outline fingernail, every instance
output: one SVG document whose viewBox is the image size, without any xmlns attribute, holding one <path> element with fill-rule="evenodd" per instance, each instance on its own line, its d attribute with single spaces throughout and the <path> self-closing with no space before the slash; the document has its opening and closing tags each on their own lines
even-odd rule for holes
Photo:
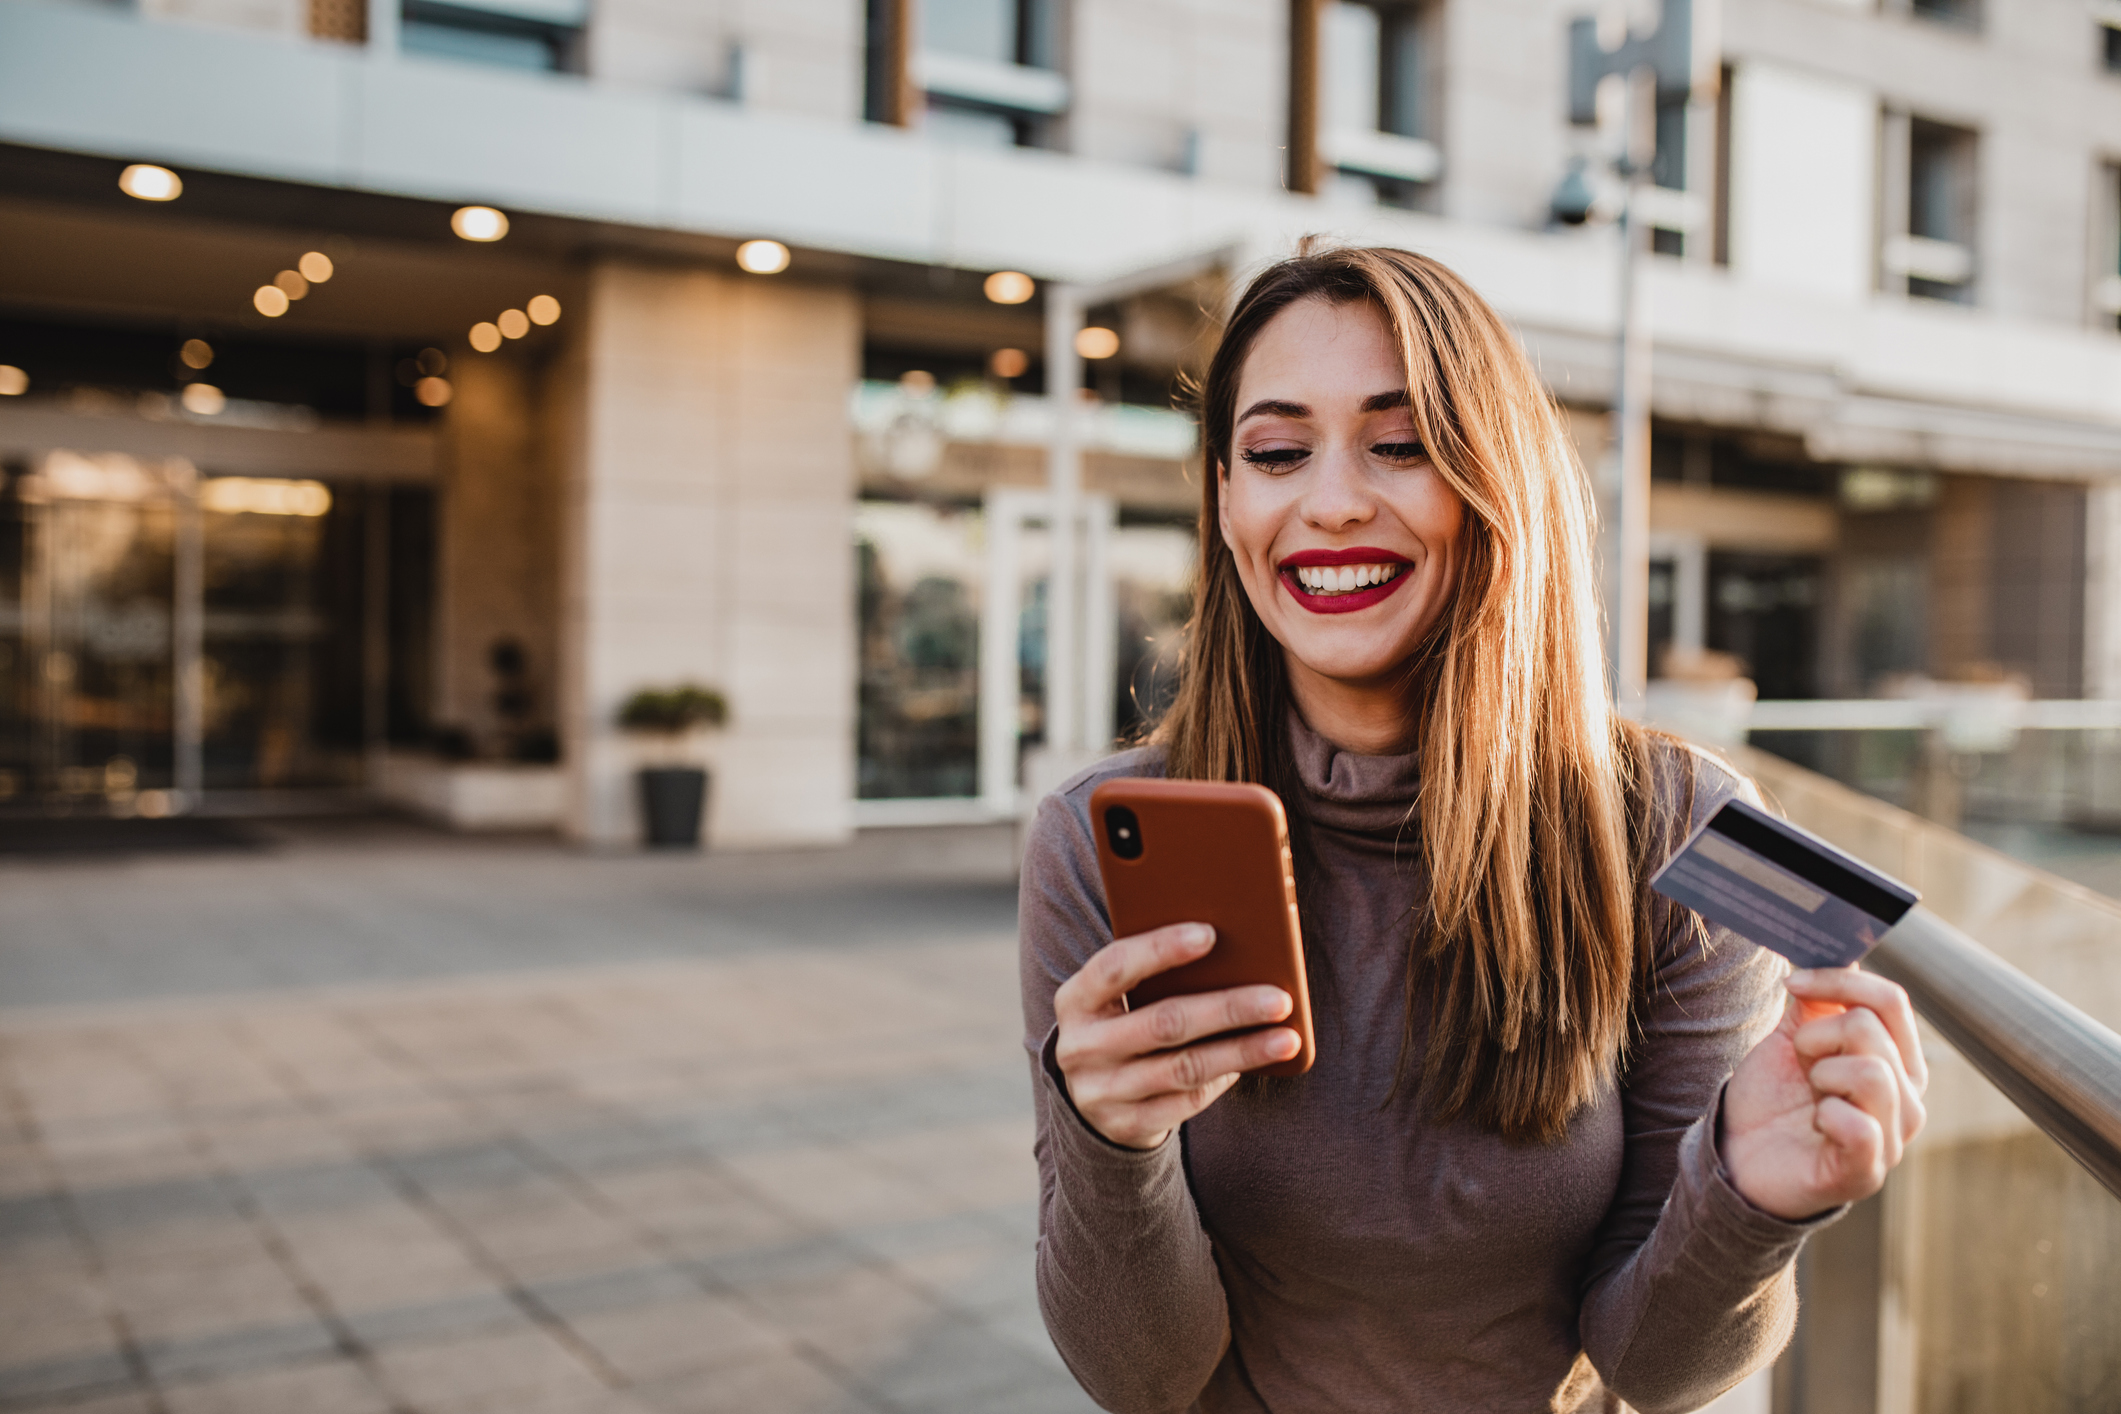
<svg viewBox="0 0 2121 1414">
<path fill-rule="evenodd" d="M 1269 1043 L 1269 1051 L 1275 1057 L 1285 1059 L 1293 1057 L 1300 1050 L 1300 1040 L 1293 1033 L 1283 1032 L 1272 1038 Z"/>
<path fill-rule="evenodd" d="M 1214 943 L 1215 933 L 1211 925 L 1197 924 L 1190 927 L 1187 941 L 1192 947 L 1206 948 Z"/>
<path fill-rule="evenodd" d="M 1787 980 L 1794 983 L 1808 983 L 1814 980 L 1814 972 L 1809 969 L 1796 969 L 1791 972 Z"/>
</svg>

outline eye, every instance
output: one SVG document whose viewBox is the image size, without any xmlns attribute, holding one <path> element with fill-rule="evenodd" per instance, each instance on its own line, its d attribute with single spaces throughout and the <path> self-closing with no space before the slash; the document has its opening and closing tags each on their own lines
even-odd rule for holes
<svg viewBox="0 0 2121 1414">
<path fill-rule="evenodd" d="M 1417 440 L 1379 442 L 1371 447 L 1372 453 L 1388 460 L 1399 461 L 1410 461 L 1422 459 L 1426 454 L 1426 447 Z"/>
<path fill-rule="evenodd" d="M 1287 469 L 1310 455 L 1306 448 L 1257 448 L 1243 450 L 1239 455 L 1246 463 L 1268 470 Z"/>
</svg>

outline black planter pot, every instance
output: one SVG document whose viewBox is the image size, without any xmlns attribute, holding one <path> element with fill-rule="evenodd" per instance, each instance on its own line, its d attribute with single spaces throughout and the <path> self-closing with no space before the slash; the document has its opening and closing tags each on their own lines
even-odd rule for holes
<svg viewBox="0 0 2121 1414">
<path fill-rule="evenodd" d="M 709 782 L 708 771 L 699 767 L 646 767 L 637 772 L 647 845 L 656 848 L 700 848 L 701 827 Z"/>
</svg>

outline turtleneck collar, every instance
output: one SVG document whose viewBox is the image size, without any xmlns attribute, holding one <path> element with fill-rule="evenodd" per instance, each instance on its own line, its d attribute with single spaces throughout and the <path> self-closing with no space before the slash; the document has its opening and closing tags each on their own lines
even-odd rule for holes
<svg viewBox="0 0 2121 1414">
<path fill-rule="evenodd" d="M 1297 775 L 1303 787 L 1304 800 L 1287 802 L 1321 827 L 1373 834 L 1396 834 L 1409 822 L 1419 788 L 1419 753 L 1372 756 L 1345 751 L 1311 729 L 1293 709 L 1287 717 Z"/>
</svg>

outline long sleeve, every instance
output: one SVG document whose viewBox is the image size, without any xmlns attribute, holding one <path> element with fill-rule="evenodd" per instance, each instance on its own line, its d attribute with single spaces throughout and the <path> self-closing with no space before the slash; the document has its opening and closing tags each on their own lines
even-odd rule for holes
<svg viewBox="0 0 2121 1414">
<path fill-rule="evenodd" d="M 1111 938 L 1087 819 L 1088 782 L 1043 801 L 1028 839 L 1020 894 L 1021 984 L 1036 1103 L 1036 1156 L 1040 1177 L 1040 1228 L 1035 1274 L 1042 1313 L 1056 1347 L 1091 1398 L 1118 1414 L 1164 1414 L 1193 1407 L 1229 1343 L 1229 1318 L 1220 1273 L 1187 1184 L 1179 1139 L 1147 1152 L 1115 1146 L 1091 1130 L 1074 1111 L 1052 1056 L 1055 990 Z"/>
<path fill-rule="evenodd" d="M 1783 1006 L 1783 960 L 1726 930 L 1714 929 L 1705 948 L 1687 932 L 1661 940 L 1655 989 L 1640 1011 L 1641 1029 L 1624 1082 L 1625 1150 L 1620 1188 L 1593 1245 L 1580 1318 L 1582 1345 L 1607 1387 L 1643 1414 L 1695 1409 L 1773 1359 L 1790 1337 L 1796 1314 L 1793 1262 L 1805 1237 L 1838 1216 L 1839 1210 L 1802 1223 L 1786 1222 L 1753 1208 L 1731 1184 L 1717 1148 L 1717 1121 L 1725 1078 L 1776 1022 Z M 1696 823 L 1736 792 L 1736 783 L 1705 763 Z"/>
</svg>

